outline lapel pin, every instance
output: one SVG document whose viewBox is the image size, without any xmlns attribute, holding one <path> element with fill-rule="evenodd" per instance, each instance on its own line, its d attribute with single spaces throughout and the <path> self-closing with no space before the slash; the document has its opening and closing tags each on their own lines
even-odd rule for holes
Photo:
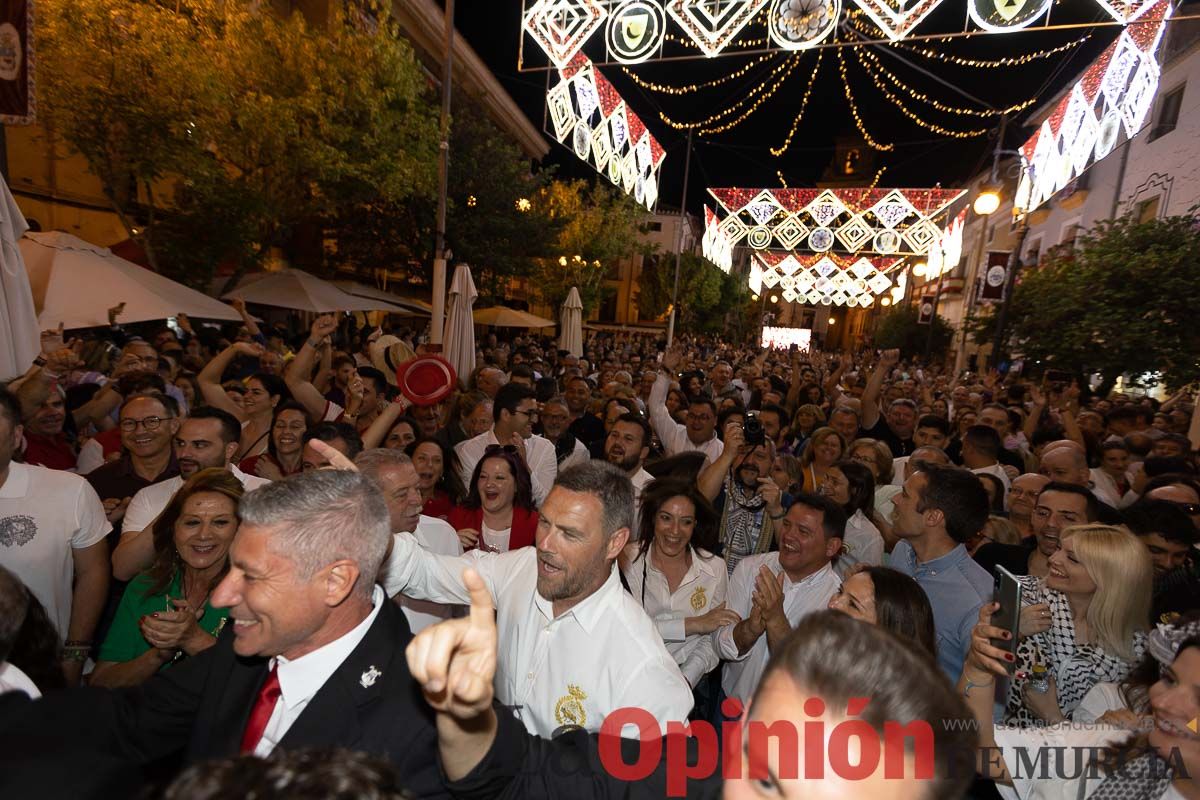
<svg viewBox="0 0 1200 800">
<path fill-rule="evenodd" d="M 368 670 L 364 671 L 360 679 L 360 685 L 364 688 L 369 688 L 374 685 L 376 681 L 383 673 L 373 665 L 371 665 Z"/>
</svg>

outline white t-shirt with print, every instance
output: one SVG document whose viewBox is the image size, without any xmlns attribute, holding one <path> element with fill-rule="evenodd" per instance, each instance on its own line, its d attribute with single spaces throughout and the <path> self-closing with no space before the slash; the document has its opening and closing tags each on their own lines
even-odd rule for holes
<svg viewBox="0 0 1200 800">
<path fill-rule="evenodd" d="M 87 548 L 103 540 L 111 528 L 98 495 L 85 479 L 72 473 L 12 462 L 9 466 L 8 476 L 0 490 L 0 564 L 18 576 L 42 604 L 61 637 L 66 638 L 71 614 L 74 579 L 73 550 Z"/>
</svg>

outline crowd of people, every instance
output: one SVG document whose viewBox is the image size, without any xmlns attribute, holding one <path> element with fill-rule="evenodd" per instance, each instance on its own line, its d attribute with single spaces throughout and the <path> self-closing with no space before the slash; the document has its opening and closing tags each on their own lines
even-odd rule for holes
<svg viewBox="0 0 1200 800">
<path fill-rule="evenodd" d="M 396 367 L 426 352 L 413 329 L 372 327 L 352 316 L 288 317 L 268 327 L 239 305 L 242 325 L 143 324 L 77 332 L 45 331 L 41 356 L 0 393 L 0 796 L 102 796 L 147 790 L 163 797 L 270 796 L 488 797 L 678 795 L 676 754 L 688 796 L 1200 798 L 1200 530 L 1200 403 L 1186 387 L 1166 399 L 1096 392 L 1083 374 L 959 373 L 891 351 L 831 353 L 773 350 L 711 338 L 592 332 L 579 356 L 531 334 L 478 339 L 477 367 L 443 403 L 416 406 L 403 393 Z M 998 624 L 998 578 L 1009 574 L 1021 591 L 1015 624 Z M 901 739 L 900 760 L 877 758 L 890 727 L 919 724 L 931 734 Z M 807 743 L 814 718 L 857 738 L 831 736 L 817 764 Z M 666 761 L 631 778 L 633 763 L 664 736 Z"/>
</svg>

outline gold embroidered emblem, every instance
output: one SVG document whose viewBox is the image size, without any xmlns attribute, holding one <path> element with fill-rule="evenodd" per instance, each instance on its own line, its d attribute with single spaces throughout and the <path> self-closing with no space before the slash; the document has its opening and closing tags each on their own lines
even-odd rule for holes
<svg viewBox="0 0 1200 800">
<path fill-rule="evenodd" d="M 586 712 L 583 702 L 588 696 L 576 685 L 568 684 L 568 693 L 557 700 L 555 708 L 555 718 L 559 725 L 568 725 L 585 727 L 587 718 Z"/>
<path fill-rule="evenodd" d="M 708 600 L 706 596 L 706 590 L 702 585 L 695 589 L 690 598 L 690 603 L 693 610 L 700 611 L 708 604 Z"/>
</svg>

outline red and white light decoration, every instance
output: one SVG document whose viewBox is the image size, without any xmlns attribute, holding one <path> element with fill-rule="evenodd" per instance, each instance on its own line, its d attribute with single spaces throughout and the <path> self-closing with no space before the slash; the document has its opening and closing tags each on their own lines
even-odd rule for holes
<svg viewBox="0 0 1200 800">
<path fill-rule="evenodd" d="M 753 292 L 761 294 L 764 288 L 771 289 L 777 288 L 784 301 L 821 305 L 856 306 L 867 307 L 873 304 L 877 296 L 893 289 L 893 283 L 888 274 L 902 259 L 893 257 L 847 258 L 830 254 L 800 255 L 778 252 L 755 253 L 748 284 Z"/>
<path fill-rule="evenodd" d="M 742 243 L 758 251 L 807 249 L 820 254 L 837 248 L 850 253 L 871 252 L 887 255 L 925 254 L 944 234 L 933 218 L 950 204 L 965 194 L 963 190 L 929 189 L 761 189 L 719 188 L 708 191 L 727 215 L 718 222 L 716 215 L 706 216 L 706 230 L 715 223 L 731 246 Z"/>
<path fill-rule="evenodd" d="M 962 255 L 963 235 L 968 210 L 964 208 L 950 223 L 943 231 L 941 238 L 927 252 L 925 275 L 932 279 L 935 279 L 950 272 L 958 265 Z"/>
<path fill-rule="evenodd" d="M 554 135 L 559 142 L 573 149 L 580 159 L 590 164 L 649 210 L 653 210 L 658 197 L 658 178 L 665 155 L 665 151 L 634 112 L 630 110 L 612 85 L 584 55 L 577 53 L 568 65 L 559 70 L 561 81 L 548 91 L 547 100 Z"/>
<path fill-rule="evenodd" d="M 732 255 L 733 245 L 717 223 L 718 222 L 715 212 L 706 205 L 704 209 L 705 215 L 705 230 L 702 240 L 702 256 L 728 274 L 732 268 Z"/>
<path fill-rule="evenodd" d="M 1159 0 L 1138 12 L 1140 23 L 1126 28 L 1116 40 L 1071 88 L 1037 132 L 1021 147 L 1023 174 L 1015 200 L 1016 207 L 1028 211 L 1038 208 L 1095 162 L 1107 156 L 1116 146 L 1122 126 L 1130 139 L 1140 130 L 1151 108 L 1160 77 L 1156 53 L 1171 12 L 1170 0 Z"/>
</svg>

